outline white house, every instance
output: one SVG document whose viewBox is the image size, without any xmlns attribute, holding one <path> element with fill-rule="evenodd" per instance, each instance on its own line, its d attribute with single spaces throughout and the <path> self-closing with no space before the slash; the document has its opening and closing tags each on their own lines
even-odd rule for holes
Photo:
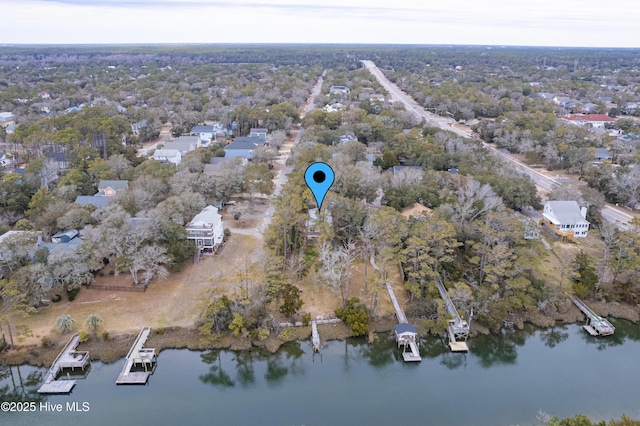
<svg viewBox="0 0 640 426">
<path fill-rule="evenodd" d="M 194 126 L 189 133 L 193 136 L 199 136 L 201 140 L 202 146 L 207 146 L 212 140 L 215 136 L 216 132 L 216 128 L 212 125 L 201 125 L 197 126 Z"/>
<path fill-rule="evenodd" d="M 10 112 L 0 112 L 0 126 L 2 127 L 6 127 L 12 124 L 15 124 L 14 117 L 14 115 Z"/>
<path fill-rule="evenodd" d="M 154 152 L 153 159 L 165 163 L 172 164 L 176 166 L 180 164 L 182 155 L 179 150 L 175 149 L 159 149 Z"/>
<path fill-rule="evenodd" d="M 576 201 L 570 201 L 548 201 L 544 206 L 543 217 L 549 221 L 557 228 L 561 231 L 568 232 L 572 231 L 575 238 L 586 238 L 590 224 L 586 219 L 587 207 L 580 208 Z"/>
<path fill-rule="evenodd" d="M 209 205 L 193 218 L 186 227 L 187 235 L 187 239 L 195 241 L 197 247 L 202 251 L 210 254 L 214 253 L 223 242 L 224 232 L 222 218 L 216 207 Z"/>
<path fill-rule="evenodd" d="M 11 160 L 2 152 L 0 152 L 0 166 L 5 167 L 11 164 Z"/>
</svg>

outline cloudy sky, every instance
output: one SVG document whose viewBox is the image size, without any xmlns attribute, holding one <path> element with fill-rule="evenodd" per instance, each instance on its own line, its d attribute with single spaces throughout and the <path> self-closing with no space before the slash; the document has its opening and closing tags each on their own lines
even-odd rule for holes
<svg viewBox="0 0 640 426">
<path fill-rule="evenodd" d="M 29 43 L 347 43 L 533 45 L 605 47 L 640 47 L 640 2 L 636 0 L 438 0 L 259 0 L 0 0 L 0 44 Z"/>
</svg>

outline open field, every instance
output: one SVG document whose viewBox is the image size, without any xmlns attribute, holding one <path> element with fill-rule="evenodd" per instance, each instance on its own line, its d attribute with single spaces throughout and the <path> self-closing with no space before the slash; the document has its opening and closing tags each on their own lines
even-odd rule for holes
<svg viewBox="0 0 640 426">
<path fill-rule="evenodd" d="M 217 281 L 222 277 L 233 276 L 237 271 L 237 265 L 243 264 L 246 257 L 251 257 L 261 249 L 262 242 L 250 236 L 233 233 L 218 256 L 202 256 L 198 265 L 188 262 L 180 273 L 170 275 L 169 279 L 152 281 L 146 292 L 103 291 L 83 288 L 73 302 L 63 301 L 28 317 L 15 320 L 14 324 L 18 335 L 15 344 L 39 344 L 43 336 L 51 335 L 54 341 L 67 339 L 55 330 L 56 317 L 67 313 L 75 319 L 79 330 L 84 329 L 84 322 L 87 316 L 94 313 L 100 315 L 104 321 L 103 329 L 114 335 L 121 333 L 129 334 L 136 333 L 142 326 L 161 327 L 175 326 L 192 327 L 199 315 L 198 306 L 198 299 L 202 292 L 213 286 L 219 286 L 221 291 L 232 291 L 227 283 Z M 126 285 L 131 281 L 129 273 L 116 276 L 97 277 L 95 284 L 108 285 Z"/>
</svg>

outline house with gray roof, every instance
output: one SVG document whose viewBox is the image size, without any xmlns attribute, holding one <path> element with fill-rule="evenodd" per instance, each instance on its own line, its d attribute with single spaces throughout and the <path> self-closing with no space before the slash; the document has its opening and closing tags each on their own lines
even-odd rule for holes
<svg viewBox="0 0 640 426">
<path fill-rule="evenodd" d="M 252 141 L 240 141 L 236 140 L 224 148 L 225 154 L 225 158 L 235 157 L 239 157 L 244 158 L 248 160 L 252 158 L 253 152 L 259 145 Z M 254 139 L 252 138 L 246 138 L 249 139 Z"/>
<path fill-rule="evenodd" d="M 605 148 L 596 148 L 595 151 L 596 151 L 594 159 L 597 162 L 599 162 L 608 160 L 612 160 L 612 156 L 610 152 Z"/>
<path fill-rule="evenodd" d="M 175 149 L 159 149 L 154 151 L 153 160 L 159 161 L 163 163 L 172 164 L 175 166 L 179 165 L 181 161 L 181 154 L 179 150 Z"/>
<path fill-rule="evenodd" d="M 10 112 L 0 112 L 0 126 L 2 127 L 6 127 L 12 124 L 15 124 L 14 119 L 14 115 Z"/>
<path fill-rule="evenodd" d="M 131 127 L 134 135 L 139 135 L 141 129 L 147 126 L 148 122 L 144 119 L 132 124 L 131 123 Z"/>
<path fill-rule="evenodd" d="M 251 128 L 250 131 L 249 136 L 252 137 L 264 137 L 266 140 L 266 138 L 268 134 L 268 129 L 264 128 Z"/>
<path fill-rule="evenodd" d="M 256 144 L 257 145 L 265 145 L 266 143 L 266 136 L 263 136 L 255 135 L 253 136 L 240 136 L 235 138 L 233 142 L 251 142 Z"/>
<path fill-rule="evenodd" d="M 128 180 L 101 180 L 98 187 L 98 193 L 94 196 L 104 196 L 109 197 L 114 196 L 120 191 L 125 191 L 128 187 Z"/>
<path fill-rule="evenodd" d="M 215 136 L 216 132 L 216 128 L 212 125 L 198 125 L 200 126 L 195 126 L 190 130 L 190 135 L 195 136 L 199 136 L 201 140 L 202 146 L 207 146 L 212 140 Z"/>
<path fill-rule="evenodd" d="M 163 147 L 163 149 L 174 149 L 180 151 L 181 156 L 183 156 L 187 153 L 196 149 L 201 146 L 201 141 L 200 136 L 180 136 L 172 142 L 166 143 Z"/>
<path fill-rule="evenodd" d="M 92 205 L 97 208 L 104 207 L 108 205 L 109 201 L 109 197 L 99 196 L 77 196 L 75 202 L 75 203 L 80 205 L 80 206 L 84 207 L 88 205 Z"/>
<path fill-rule="evenodd" d="M 586 238 L 590 223 L 586 219 L 587 207 L 581 208 L 575 200 L 569 201 L 548 201 L 544 206 L 543 217 L 551 222 L 557 228 L 561 231 L 568 232 L 572 231 L 575 238 Z"/>
</svg>

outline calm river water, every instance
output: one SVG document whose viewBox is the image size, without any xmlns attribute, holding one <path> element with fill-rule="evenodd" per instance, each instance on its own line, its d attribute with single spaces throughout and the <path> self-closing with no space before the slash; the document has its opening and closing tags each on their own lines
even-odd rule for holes
<svg viewBox="0 0 640 426">
<path fill-rule="evenodd" d="M 598 339 L 587 336 L 578 324 L 544 330 L 531 327 L 499 336 L 479 336 L 469 339 L 469 354 L 450 354 L 442 340 L 431 336 L 421 343 L 422 363 L 404 364 L 390 335 L 381 335 L 377 343 L 369 344 L 363 338 L 328 342 L 320 355 L 312 355 L 310 341 L 287 345 L 276 354 L 253 352 L 166 350 L 159 355 L 157 368 L 146 386 L 116 386 L 115 381 L 124 361 L 108 364 L 94 362 L 88 375 L 80 380 L 71 394 L 40 397 L 35 393 L 46 370 L 27 366 L 5 369 L 0 385 L 0 400 L 37 401 L 39 411 L 32 413 L 0 413 L 0 425 L 348 425 L 540 425 L 536 417 L 539 410 L 562 417 L 583 413 L 594 419 L 618 419 L 622 413 L 640 419 L 640 326 L 624 321 L 613 321 L 617 328 L 614 336 Z M 88 403 L 87 412 L 66 412 L 66 402 Z M 40 403 L 63 404 L 63 412 L 40 411 Z"/>
</svg>

